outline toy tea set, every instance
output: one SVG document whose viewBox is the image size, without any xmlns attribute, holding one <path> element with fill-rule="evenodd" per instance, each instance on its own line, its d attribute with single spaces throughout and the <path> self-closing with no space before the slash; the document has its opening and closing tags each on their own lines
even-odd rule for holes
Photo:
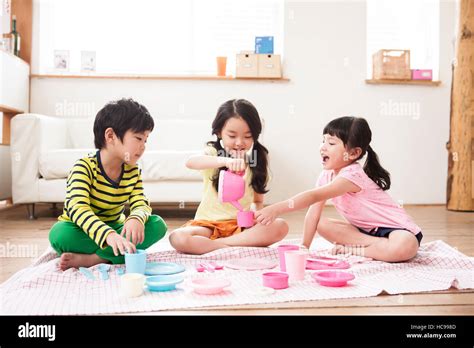
<svg viewBox="0 0 474 348">
<path fill-rule="evenodd" d="M 138 249 L 136 253 L 125 253 L 126 274 L 121 275 L 121 280 L 122 294 L 127 297 L 135 297 L 139 296 L 143 293 L 144 285 L 150 292 L 160 292 L 176 290 L 176 285 L 183 282 L 185 278 L 184 274 L 185 266 L 176 263 L 160 262 L 146 262 L 146 252 Z M 204 278 L 200 279 L 193 279 L 187 282 L 187 286 L 193 289 L 195 293 L 208 295 L 222 292 L 224 288 L 230 286 L 230 281 L 219 278 Z M 215 270 L 224 268 L 214 263 L 201 264 L 206 270 L 214 272 Z"/>
<path fill-rule="evenodd" d="M 341 287 L 347 285 L 347 282 L 355 278 L 353 274 L 339 271 L 340 270 L 350 268 L 349 262 L 326 257 L 308 258 L 309 252 L 305 250 L 301 250 L 298 245 L 279 245 L 278 250 L 280 265 L 280 272 L 268 272 L 263 274 L 263 286 L 275 289 L 284 289 L 289 287 L 289 282 L 305 280 L 305 274 L 306 270 L 323 271 L 321 272 L 315 272 L 311 274 L 312 278 L 321 285 L 333 287 Z"/>
<path fill-rule="evenodd" d="M 354 275 L 336 270 L 346 269 L 350 267 L 347 262 L 328 258 L 320 258 L 314 259 L 308 258 L 308 252 L 301 250 L 295 245 L 280 245 L 278 248 L 280 268 L 280 272 L 274 271 L 262 273 L 262 287 L 253 291 L 256 295 L 268 295 L 277 290 L 288 288 L 292 282 L 305 280 L 305 270 L 313 270 L 322 271 L 312 273 L 312 278 L 322 286 L 341 287 L 347 285 L 347 282 L 354 279 Z M 138 250 L 133 254 L 125 254 L 126 273 L 121 276 L 121 286 L 123 295 L 127 297 L 136 297 L 142 295 L 144 286 L 151 292 L 160 292 L 176 290 L 176 286 L 185 280 L 184 272 L 186 268 L 181 264 L 162 262 L 147 262 L 145 250 Z M 219 294 L 232 284 L 228 279 L 213 276 L 205 278 L 197 278 L 189 280 L 184 284 L 198 294 L 205 295 Z M 214 273 L 224 269 L 224 265 L 213 262 L 200 262 L 195 267 L 196 271 Z M 251 260 L 246 264 L 244 258 L 241 264 L 246 266 L 239 268 L 252 270 L 274 268 L 274 264 L 261 262 L 257 259 Z M 225 263 L 225 267 L 239 269 L 236 264 Z M 104 272 L 99 265 L 99 269 L 101 276 Z M 108 279 L 103 275 L 101 279 Z M 124 270 L 120 268 L 116 270 Z"/>
<path fill-rule="evenodd" d="M 336 259 L 322 257 L 314 258 L 308 258 L 308 252 L 300 250 L 298 246 L 294 245 L 280 245 L 278 248 L 281 272 L 268 272 L 263 274 L 263 286 L 274 289 L 281 289 L 288 288 L 288 280 L 295 281 L 304 280 L 306 269 L 315 270 L 319 271 L 324 270 L 324 272 L 316 272 L 311 275 L 318 283 L 324 286 L 331 286 L 336 287 L 345 286 L 347 282 L 354 279 L 354 274 L 333 270 L 348 269 L 350 266 L 347 262 Z M 236 207 L 239 211 L 237 215 L 237 222 L 240 227 L 252 227 L 254 224 L 254 215 L 253 211 L 244 211 L 238 200 L 244 196 L 245 192 L 245 182 L 243 178 L 244 172 L 234 173 L 230 171 L 221 171 L 219 175 L 218 196 L 220 201 L 224 203 L 230 203 Z M 256 269 L 249 266 L 248 270 Z M 288 271 L 285 265 L 288 264 Z"/>
<path fill-rule="evenodd" d="M 354 279 L 354 274 L 339 271 L 350 267 L 348 262 L 327 257 L 309 258 L 309 252 L 301 249 L 296 245 L 279 245 L 278 249 L 280 272 L 273 271 L 262 273 L 262 287 L 254 291 L 255 294 L 267 295 L 277 290 L 288 288 L 291 282 L 304 280 L 306 270 L 314 270 L 311 276 L 318 283 L 324 286 L 337 287 L 346 286 L 347 282 Z M 147 262 L 145 250 L 137 250 L 136 254 L 125 253 L 126 275 L 121 267 L 115 270 L 120 275 L 122 294 L 127 297 L 136 297 L 141 295 L 145 286 L 150 291 L 171 291 L 176 289 L 176 285 L 185 281 L 184 273 L 185 267 L 181 264 L 162 262 Z M 245 211 L 239 201 L 245 195 L 245 182 L 243 178 L 244 172 L 238 173 L 227 171 L 220 171 L 218 197 L 222 203 L 230 203 L 238 209 L 237 222 L 240 227 L 248 228 L 254 225 L 254 211 Z M 205 278 L 196 278 L 185 282 L 186 286 L 192 288 L 195 293 L 206 295 L 219 294 L 232 283 L 227 279 L 216 277 L 207 277 Z M 273 268 L 277 265 L 269 260 L 245 258 L 226 262 L 225 266 L 230 269 L 260 270 Z M 195 267 L 196 271 L 213 273 L 222 270 L 224 266 L 213 262 L 200 262 Z M 101 264 L 98 269 L 103 280 L 108 279 L 108 272 L 111 265 Z M 80 271 L 89 279 L 94 279 L 92 272 L 86 268 L 81 267 Z"/>
</svg>

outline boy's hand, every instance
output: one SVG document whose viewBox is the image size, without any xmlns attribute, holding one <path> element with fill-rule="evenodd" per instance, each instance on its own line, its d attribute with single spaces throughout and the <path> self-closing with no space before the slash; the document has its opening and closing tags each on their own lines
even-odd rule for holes
<svg viewBox="0 0 474 348">
<path fill-rule="evenodd" d="M 279 213 L 276 207 L 272 206 L 269 206 L 255 212 L 255 217 L 257 222 L 263 225 L 269 225 L 278 217 Z"/>
<path fill-rule="evenodd" d="M 246 167 L 246 163 L 244 159 L 240 158 L 230 158 L 226 161 L 225 165 L 227 168 L 233 172 L 241 172 L 245 171 Z"/>
<path fill-rule="evenodd" d="M 144 239 L 144 226 L 138 219 L 132 218 L 128 220 L 127 220 L 123 227 L 121 234 L 121 236 L 124 236 L 126 240 L 130 241 L 135 245 L 137 245 L 143 243 Z"/>
<path fill-rule="evenodd" d="M 119 256 L 119 253 L 124 256 L 125 252 L 131 253 L 135 253 L 136 252 L 136 248 L 135 246 L 120 235 L 114 232 L 112 232 L 107 236 L 106 241 L 107 244 L 112 247 L 115 256 Z"/>
</svg>

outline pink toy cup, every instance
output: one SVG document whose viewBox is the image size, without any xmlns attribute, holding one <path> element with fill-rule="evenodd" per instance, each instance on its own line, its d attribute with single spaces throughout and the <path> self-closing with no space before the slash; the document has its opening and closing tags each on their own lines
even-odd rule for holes
<svg viewBox="0 0 474 348">
<path fill-rule="evenodd" d="M 238 226 L 246 228 L 254 226 L 254 212 L 252 211 L 239 211 L 237 215 L 237 222 Z"/>
<path fill-rule="evenodd" d="M 306 261 L 308 254 L 306 251 L 298 250 L 288 250 L 284 252 L 286 265 L 286 272 L 288 273 L 290 281 L 297 281 L 304 280 L 305 277 Z"/>
<path fill-rule="evenodd" d="M 285 251 L 292 250 L 299 250 L 299 247 L 296 245 L 283 244 L 278 246 L 278 250 L 280 265 L 280 269 L 283 273 L 284 272 L 286 271 L 285 256 Z"/>
</svg>

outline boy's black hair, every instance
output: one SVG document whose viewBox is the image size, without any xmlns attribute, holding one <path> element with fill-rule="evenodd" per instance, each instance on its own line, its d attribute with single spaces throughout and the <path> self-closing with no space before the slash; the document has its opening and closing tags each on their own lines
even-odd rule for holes
<svg viewBox="0 0 474 348">
<path fill-rule="evenodd" d="M 131 99 L 122 98 L 122 99 L 116 101 L 112 101 L 106 104 L 97 114 L 94 123 L 93 132 L 94 130 L 94 143 L 96 148 L 100 150 L 105 146 L 105 130 L 108 128 L 112 128 L 121 142 L 128 129 L 136 133 L 141 133 L 147 131 L 152 131 L 154 127 L 154 121 L 146 107 Z"/>
</svg>

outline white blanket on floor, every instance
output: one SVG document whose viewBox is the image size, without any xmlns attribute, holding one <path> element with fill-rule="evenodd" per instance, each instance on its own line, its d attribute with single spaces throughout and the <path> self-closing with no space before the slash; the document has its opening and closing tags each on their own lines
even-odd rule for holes
<svg viewBox="0 0 474 348">
<path fill-rule="evenodd" d="M 124 266 L 112 266 L 109 280 L 100 280 L 97 266 L 90 268 L 97 280 L 89 280 L 74 268 L 63 272 L 57 269 L 58 258 L 53 250 L 49 249 L 29 267 L 18 272 L 0 286 L 0 314 L 33 315 L 109 314 L 118 313 L 146 312 L 162 310 L 195 308 L 211 306 L 250 305 L 257 307 L 261 304 L 302 301 L 350 298 L 359 298 L 375 296 L 384 291 L 390 294 L 398 294 L 440 290 L 447 290 L 453 286 L 459 289 L 474 289 L 474 258 L 464 255 L 442 241 L 435 241 L 421 245 L 417 257 L 410 262 L 393 264 L 377 261 L 372 261 L 356 256 L 338 256 L 351 264 L 349 271 L 355 275 L 355 279 L 347 286 L 338 288 L 324 287 L 315 282 L 310 275 L 312 271 L 307 271 L 305 280 L 289 284 L 289 288 L 265 296 L 257 295 L 251 291 L 262 285 L 262 271 L 233 270 L 229 268 L 211 273 L 196 273 L 195 264 L 205 261 L 223 261 L 236 258 L 253 257 L 276 261 L 278 256 L 276 247 L 264 248 L 243 247 L 222 249 L 200 256 L 180 254 L 170 248 L 166 241 L 161 241 L 148 250 L 148 261 L 175 262 L 182 264 L 186 267 L 185 278 L 208 277 L 225 277 L 231 281 L 231 286 L 223 293 L 216 295 L 198 295 L 181 283 L 176 291 L 162 292 L 147 292 L 137 298 L 125 298 L 121 295 L 119 277 L 115 272 L 115 268 Z M 331 245 L 323 240 L 318 240 L 312 254 L 324 255 Z M 297 240 L 286 240 L 285 243 L 297 243 Z"/>
</svg>

